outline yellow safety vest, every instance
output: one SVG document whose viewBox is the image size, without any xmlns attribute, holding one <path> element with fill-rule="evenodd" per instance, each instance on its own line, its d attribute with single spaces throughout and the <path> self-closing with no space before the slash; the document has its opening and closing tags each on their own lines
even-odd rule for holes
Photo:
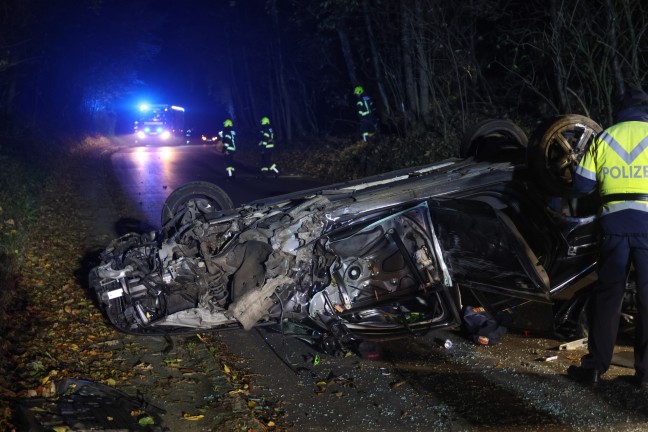
<svg viewBox="0 0 648 432">
<path fill-rule="evenodd" d="M 626 121 L 611 126 L 598 135 L 590 146 L 580 162 L 577 171 L 579 175 L 598 182 L 600 193 L 604 203 L 601 214 L 605 214 L 626 209 L 636 209 L 648 212 L 648 201 L 637 200 L 628 195 L 628 199 L 617 201 L 606 200 L 606 196 L 619 194 L 648 194 L 648 123 L 639 121 Z"/>
</svg>

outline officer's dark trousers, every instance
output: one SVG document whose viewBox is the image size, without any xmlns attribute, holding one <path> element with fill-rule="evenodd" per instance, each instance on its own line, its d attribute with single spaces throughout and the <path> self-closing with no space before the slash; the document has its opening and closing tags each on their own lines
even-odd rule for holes
<svg viewBox="0 0 648 432">
<path fill-rule="evenodd" d="M 261 151 L 261 167 L 262 171 L 264 168 L 267 170 L 271 167 L 273 158 L 272 157 L 272 151 L 270 150 L 265 149 Z"/>
<path fill-rule="evenodd" d="M 596 289 L 591 317 L 589 339 L 589 354 L 582 359 L 582 366 L 604 372 L 610 367 L 619 326 L 620 315 L 627 277 L 632 263 L 634 264 L 636 281 L 638 316 L 636 320 L 635 339 L 635 368 L 638 376 L 643 380 L 648 380 L 648 233 L 646 234 L 622 234 L 618 235 L 604 234 L 601 240 L 598 274 L 599 283 Z"/>
<path fill-rule="evenodd" d="M 225 151 L 224 158 L 225 165 L 226 169 L 229 167 L 233 167 L 234 165 L 234 153 L 230 151 Z"/>
</svg>

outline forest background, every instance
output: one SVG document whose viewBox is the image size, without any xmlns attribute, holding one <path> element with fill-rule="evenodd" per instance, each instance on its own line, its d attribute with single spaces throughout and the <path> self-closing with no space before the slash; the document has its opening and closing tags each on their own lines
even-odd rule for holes
<svg viewBox="0 0 648 432">
<path fill-rule="evenodd" d="M 279 142 L 285 148 L 298 148 L 314 142 L 318 147 L 355 134 L 358 125 L 352 88 L 361 84 L 376 103 L 383 135 L 390 136 L 390 148 L 398 148 L 397 167 L 456 155 L 458 138 L 465 129 L 485 118 L 508 118 L 530 131 L 542 118 L 565 113 L 585 114 L 603 125 L 611 123 L 615 103 L 626 85 L 643 85 L 646 75 L 648 12 L 640 0 L 400 0 L 221 0 L 215 1 L 127 0 L 6 0 L 0 6 L 0 127 L 5 138 L 12 138 L 21 130 L 72 133 L 118 134 L 126 104 L 139 93 L 156 87 L 159 95 L 199 108 L 207 122 L 218 128 L 224 116 L 234 117 L 240 133 L 255 133 L 260 117 L 270 115 Z"/>
</svg>

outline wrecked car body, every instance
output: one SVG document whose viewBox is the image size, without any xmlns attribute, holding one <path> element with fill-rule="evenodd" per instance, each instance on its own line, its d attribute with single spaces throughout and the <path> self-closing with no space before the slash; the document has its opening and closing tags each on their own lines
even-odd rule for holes
<svg viewBox="0 0 648 432">
<path fill-rule="evenodd" d="M 460 324 L 462 306 L 478 304 L 491 314 L 504 310 L 512 311 L 512 326 L 574 335 L 583 323 L 583 310 L 595 277 L 597 245 L 594 219 L 599 200 L 593 195 L 573 199 L 569 193 L 570 173 L 586 146 L 602 128 L 585 116 L 562 116 L 541 126 L 529 143 L 518 127 L 507 121 L 483 122 L 466 135 L 458 158 L 354 181 L 262 200 L 233 209 L 230 198 L 214 184 L 193 182 L 173 192 L 163 207 L 161 232 L 127 235 L 113 241 L 101 255 L 101 263 L 90 272 L 90 284 L 106 317 L 121 331 L 139 334 L 195 332 L 273 325 L 295 333 L 329 351 L 349 348 L 366 337 L 390 337 Z"/>
</svg>

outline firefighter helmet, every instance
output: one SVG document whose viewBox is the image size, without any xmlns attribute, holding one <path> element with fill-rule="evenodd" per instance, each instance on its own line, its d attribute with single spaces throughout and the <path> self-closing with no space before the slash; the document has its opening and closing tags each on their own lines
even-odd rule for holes
<svg viewBox="0 0 648 432">
<path fill-rule="evenodd" d="M 354 90 L 354 93 L 359 96 L 360 95 L 364 93 L 364 90 L 362 86 L 356 86 Z"/>
<path fill-rule="evenodd" d="M 261 125 L 269 125 L 270 123 L 270 121 L 268 117 L 262 117 L 261 121 Z"/>
<path fill-rule="evenodd" d="M 225 128 L 226 127 L 232 127 L 233 125 L 233 123 L 231 119 L 226 119 L 223 124 Z"/>
</svg>

